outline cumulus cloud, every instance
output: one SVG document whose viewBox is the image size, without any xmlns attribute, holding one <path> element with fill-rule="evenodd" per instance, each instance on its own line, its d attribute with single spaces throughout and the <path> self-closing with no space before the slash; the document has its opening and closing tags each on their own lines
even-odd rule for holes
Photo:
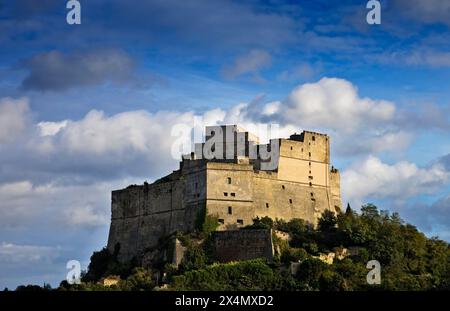
<svg viewBox="0 0 450 311">
<path fill-rule="evenodd" d="M 84 226 L 95 226 L 108 225 L 110 221 L 110 217 L 108 217 L 108 213 L 106 213 L 103 209 L 100 214 L 93 206 L 89 205 L 84 205 L 86 206 L 82 206 L 64 211 L 66 212 L 66 218 L 69 224 L 77 226 L 81 225 Z"/>
<path fill-rule="evenodd" d="M 284 124 L 298 124 L 305 128 L 322 128 L 350 133 L 361 127 L 361 125 L 368 126 L 379 126 L 393 120 L 395 113 L 395 105 L 389 101 L 366 98 L 359 97 L 357 89 L 352 83 L 346 80 L 334 78 L 323 78 L 315 83 L 308 83 L 298 86 L 290 93 L 286 99 L 276 104 L 269 102 L 271 118 L 279 121 Z M 264 115 L 257 115 L 252 117 L 267 119 Z M 268 110 L 263 107 L 263 112 Z"/>
<path fill-rule="evenodd" d="M 370 155 L 365 160 L 357 162 L 343 172 L 341 176 L 342 180 L 342 189 L 343 195 L 347 200 L 360 203 L 365 198 L 372 198 L 376 199 L 389 198 L 397 200 L 402 200 L 422 194 L 432 193 L 450 181 L 450 172 L 441 163 L 437 163 L 427 168 L 419 168 L 413 163 L 405 161 L 401 161 L 392 165 L 384 163 L 379 159 Z"/>
<path fill-rule="evenodd" d="M 110 201 L 110 191 L 117 188 L 121 188 L 126 185 L 133 182 L 131 180 L 122 179 L 102 182 L 92 182 L 88 184 L 78 184 L 67 185 L 55 183 L 35 184 L 28 180 L 0 184 L 0 196 L 2 203 L 0 206 L 0 224 L 2 228 L 15 229 L 23 230 L 30 226 L 49 226 L 56 230 L 60 230 L 64 228 L 90 228 L 107 225 L 109 223 Z"/>
<path fill-rule="evenodd" d="M 268 52 L 261 50 L 252 50 L 246 54 L 240 56 L 236 59 L 232 65 L 227 66 L 223 68 L 222 72 L 225 77 L 229 79 L 232 79 L 242 75 L 252 74 L 255 79 L 260 79 L 259 75 L 259 71 L 269 66 L 271 62 L 271 56 Z"/>
<path fill-rule="evenodd" d="M 26 128 L 27 124 L 28 115 L 29 109 L 28 100 L 24 98 L 15 100 L 11 98 L 4 98 L 0 100 L 0 144 L 13 142 L 16 138 L 20 136 Z"/>
<path fill-rule="evenodd" d="M 240 112 L 249 120 L 260 122 L 276 122 L 286 127 L 315 130 L 331 134 L 333 143 L 333 150 L 341 155 L 356 155 L 367 154 L 371 152 L 377 153 L 387 151 L 400 151 L 406 149 L 412 140 L 412 134 L 402 128 L 395 104 L 389 101 L 369 98 L 359 96 L 357 87 L 347 80 L 334 78 L 323 78 L 317 82 L 302 84 L 292 90 L 284 100 L 265 103 L 263 98 L 258 98 L 243 107 Z"/>
<path fill-rule="evenodd" d="M 298 122 L 306 127 L 323 127 L 335 130 L 350 132 L 358 128 L 362 125 L 382 123 L 390 120 L 394 117 L 395 107 L 393 103 L 383 100 L 373 100 L 369 98 L 363 98 L 359 97 L 356 87 L 350 82 L 342 79 L 330 78 L 324 78 L 316 83 L 312 83 L 304 84 L 294 89 L 283 103 L 283 109 L 279 113 L 281 118 L 290 123 Z"/>
<path fill-rule="evenodd" d="M 96 85 L 106 82 L 112 82 L 122 84 L 139 83 L 139 79 L 135 73 L 136 65 L 133 59 L 123 51 L 111 49 L 105 49 L 101 50 L 94 50 L 63 53 L 56 51 L 45 52 L 34 56 L 22 62 L 21 67 L 29 72 L 22 82 L 22 87 L 26 90 L 51 91 L 63 91 L 77 86 Z"/>
</svg>

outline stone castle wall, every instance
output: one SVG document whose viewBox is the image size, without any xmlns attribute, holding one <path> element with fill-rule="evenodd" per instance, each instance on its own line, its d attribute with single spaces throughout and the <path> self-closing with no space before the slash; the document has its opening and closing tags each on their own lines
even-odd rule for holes
<svg viewBox="0 0 450 311">
<path fill-rule="evenodd" d="M 213 237 L 215 257 L 219 262 L 226 262 L 263 258 L 270 260 L 268 261 L 273 261 L 273 248 L 271 230 L 265 230 L 241 230 L 221 231 L 215 232 Z"/>
<path fill-rule="evenodd" d="M 131 186 L 125 189 L 112 192 L 112 217 L 108 243 L 108 248 L 112 251 L 118 242 L 121 247 L 119 254 L 120 260 L 127 260 L 157 246 L 160 238 L 166 237 L 176 231 L 192 232 L 202 214 L 217 216 L 219 223 L 218 230 L 235 230 L 251 224 L 254 218 L 268 216 L 274 219 L 285 219 L 300 218 L 314 224 L 325 210 L 337 211 L 341 209 L 341 205 L 339 172 L 329 165 L 329 139 L 327 135 L 311 132 L 292 135 L 290 139 L 279 139 L 278 169 L 271 171 L 259 171 L 255 162 L 238 159 L 234 161 L 209 161 L 198 159 L 184 159 L 180 165 L 180 169 L 156 182 L 139 186 Z"/>
</svg>

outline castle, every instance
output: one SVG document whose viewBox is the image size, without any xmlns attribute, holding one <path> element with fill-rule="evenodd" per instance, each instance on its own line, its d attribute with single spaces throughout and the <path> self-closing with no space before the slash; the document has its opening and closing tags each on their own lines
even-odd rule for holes
<svg viewBox="0 0 450 311">
<path fill-rule="evenodd" d="M 307 131 L 292 135 L 288 138 L 271 139 L 268 144 L 260 144 L 257 137 L 235 125 L 206 126 L 206 141 L 195 145 L 195 151 L 188 155 L 183 156 L 179 169 L 151 184 L 133 185 L 121 190 L 112 191 L 112 215 L 108 243 L 108 250 L 113 251 L 116 244 L 120 243 L 119 260 L 128 260 L 135 256 L 141 256 L 148 250 L 157 246 L 160 239 L 177 231 L 192 232 L 198 224 L 211 215 L 218 223 L 218 230 L 233 230 L 252 224 L 254 218 L 268 216 L 274 219 L 284 219 L 301 218 L 315 225 L 321 214 L 326 210 L 336 212 L 341 210 L 340 181 L 339 171 L 330 165 L 330 139 L 328 135 Z"/>
</svg>

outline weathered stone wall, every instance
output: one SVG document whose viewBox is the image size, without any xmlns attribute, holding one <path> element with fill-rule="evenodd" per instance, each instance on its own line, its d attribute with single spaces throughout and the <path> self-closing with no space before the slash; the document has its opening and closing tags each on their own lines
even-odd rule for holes
<svg viewBox="0 0 450 311">
<path fill-rule="evenodd" d="M 265 258 L 271 261 L 273 260 L 273 247 L 271 230 L 231 230 L 229 231 L 219 231 L 215 232 L 213 237 L 214 245 L 214 251 L 216 259 L 220 262 L 226 262 L 261 258 Z"/>
<path fill-rule="evenodd" d="M 158 245 L 159 239 L 167 236 L 176 231 L 193 231 L 200 209 L 205 208 L 206 171 L 199 166 L 184 168 L 184 177 L 157 183 L 138 186 L 131 186 L 125 189 L 112 192 L 112 215 L 108 243 L 108 249 L 113 252 L 116 242 L 120 244 L 119 260 L 124 261 L 140 255 L 145 251 Z"/>
<path fill-rule="evenodd" d="M 325 210 L 329 208 L 328 191 L 326 187 L 314 186 L 309 186 L 299 183 L 279 180 L 274 178 L 268 178 L 267 174 L 256 174 L 253 180 L 255 216 L 262 217 L 267 216 L 273 219 L 282 219 L 289 220 L 293 218 L 301 218 L 313 224 L 317 224 L 317 219 Z"/>
</svg>

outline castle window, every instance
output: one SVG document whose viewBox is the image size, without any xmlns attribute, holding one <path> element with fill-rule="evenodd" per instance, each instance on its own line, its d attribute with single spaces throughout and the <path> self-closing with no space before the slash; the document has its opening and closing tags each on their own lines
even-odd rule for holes
<svg viewBox="0 0 450 311">
<path fill-rule="evenodd" d="M 266 203 L 266 208 L 269 208 L 269 203 Z"/>
<path fill-rule="evenodd" d="M 314 193 L 312 192 L 310 193 L 311 197 L 314 197 Z"/>
<path fill-rule="evenodd" d="M 311 201 L 314 202 L 317 200 L 315 198 L 311 198 Z"/>
<path fill-rule="evenodd" d="M 315 136 L 312 136 L 312 141 L 315 141 Z"/>
<path fill-rule="evenodd" d="M 289 203 L 292 204 L 293 200 L 292 202 L 292 199 L 289 199 Z"/>
<path fill-rule="evenodd" d="M 228 214 L 230 214 L 231 216 L 232 212 L 232 206 L 228 206 Z"/>
<path fill-rule="evenodd" d="M 231 177 L 227 177 L 227 183 L 230 184 L 231 184 Z"/>
<path fill-rule="evenodd" d="M 234 197 L 236 196 L 235 193 L 231 193 L 231 196 Z"/>
<path fill-rule="evenodd" d="M 312 182 L 309 182 L 309 186 L 311 187 L 312 186 Z"/>
<path fill-rule="evenodd" d="M 228 193 L 226 192 L 224 192 L 224 196 L 228 196 Z"/>
<path fill-rule="evenodd" d="M 241 225 L 245 224 L 244 223 L 242 219 L 237 219 L 237 223 Z"/>
<path fill-rule="evenodd" d="M 285 186 L 283 184 L 282 187 L 283 191 L 285 188 Z"/>
<path fill-rule="evenodd" d="M 313 176 L 309 176 L 307 177 L 311 180 L 313 180 Z"/>
<path fill-rule="evenodd" d="M 311 167 L 311 162 L 309 162 L 309 166 Z"/>
<path fill-rule="evenodd" d="M 224 219 L 218 219 L 218 223 L 220 224 L 224 224 Z"/>
<path fill-rule="evenodd" d="M 303 152 L 303 148 L 301 148 L 301 152 Z"/>
<path fill-rule="evenodd" d="M 294 147 L 290 146 L 290 150 L 293 150 L 293 148 Z"/>
<path fill-rule="evenodd" d="M 309 170 L 309 174 L 312 174 L 312 172 L 313 171 Z"/>
<path fill-rule="evenodd" d="M 311 157 L 311 152 L 309 152 L 309 157 Z"/>
</svg>

